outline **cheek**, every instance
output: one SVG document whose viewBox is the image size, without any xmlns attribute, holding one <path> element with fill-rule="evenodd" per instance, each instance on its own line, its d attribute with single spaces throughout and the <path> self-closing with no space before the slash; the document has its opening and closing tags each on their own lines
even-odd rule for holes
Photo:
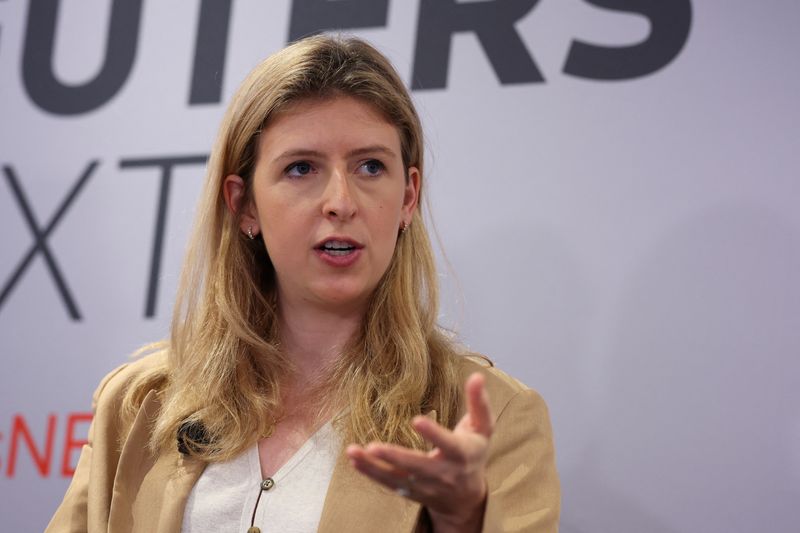
<svg viewBox="0 0 800 533">
<path fill-rule="evenodd" d="M 384 233 L 388 227 L 394 224 L 400 217 L 400 205 L 394 205 L 393 201 L 388 201 L 384 200 L 375 204 L 369 211 L 369 225 L 382 233 Z"/>
<path fill-rule="evenodd" d="M 396 206 L 384 205 L 376 206 L 373 219 L 370 224 L 372 230 L 372 234 L 383 255 L 391 256 L 395 247 L 400 217 L 400 211 Z"/>
<path fill-rule="evenodd" d="M 291 225 L 284 222 L 296 218 L 298 214 L 297 202 L 292 201 L 292 198 L 285 194 L 280 194 L 280 189 L 274 187 L 261 192 L 261 196 L 257 198 L 256 205 L 259 221 L 263 226 L 265 231 L 272 229 L 278 229 L 284 226 L 290 227 Z"/>
<path fill-rule="evenodd" d="M 309 221 L 304 219 L 301 212 L 290 202 L 283 201 L 279 198 L 270 197 L 269 201 L 258 201 L 258 217 L 264 240 L 271 258 L 275 261 L 290 258 L 293 252 L 304 246 L 308 239 L 305 231 L 309 225 Z"/>
</svg>

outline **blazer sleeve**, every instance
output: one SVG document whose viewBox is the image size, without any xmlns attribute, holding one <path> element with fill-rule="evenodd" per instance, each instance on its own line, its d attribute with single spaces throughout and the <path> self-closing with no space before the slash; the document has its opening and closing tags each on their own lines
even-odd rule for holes
<svg viewBox="0 0 800 533">
<path fill-rule="evenodd" d="M 116 369 L 103 378 L 93 395 L 92 405 L 93 417 L 88 433 L 87 442 L 83 447 L 71 482 L 63 499 L 46 529 L 45 533 L 67 533 L 90 532 L 94 530 L 93 524 L 107 523 L 111 495 L 118 456 L 118 420 L 120 399 L 108 385 L 128 364 L 124 364 Z M 105 512 L 105 520 L 100 516 Z"/>
<path fill-rule="evenodd" d="M 483 533 L 557 533 L 560 508 L 560 485 L 556 467 L 552 430 L 547 408 L 543 399 L 533 390 L 525 389 L 512 396 L 497 418 L 490 447 L 487 468 L 488 493 L 483 528 Z"/>
</svg>

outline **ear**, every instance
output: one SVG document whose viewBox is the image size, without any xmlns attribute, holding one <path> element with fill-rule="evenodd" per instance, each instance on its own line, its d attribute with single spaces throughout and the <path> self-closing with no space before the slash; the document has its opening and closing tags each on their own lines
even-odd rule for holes
<svg viewBox="0 0 800 533">
<path fill-rule="evenodd" d="M 411 224 L 412 219 L 418 203 L 420 187 L 421 176 L 417 167 L 409 167 L 407 173 L 407 178 L 404 193 L 401 220 L 407 225 Z"/>
<path fill-rule="evenodd" d="M 253 235 L 257 235 L 260 231 L 258 219 L 250 202 L 245 202 L 244 195 L 245 187 L 243 179 L 237 175 L 227 175 L 223 182 L 223 195 L 227 206 L 229 210 L 234 216 L 240 215 L 240 228 L 242 232 L 246 234 L 251 230 Z"/>
</svg>

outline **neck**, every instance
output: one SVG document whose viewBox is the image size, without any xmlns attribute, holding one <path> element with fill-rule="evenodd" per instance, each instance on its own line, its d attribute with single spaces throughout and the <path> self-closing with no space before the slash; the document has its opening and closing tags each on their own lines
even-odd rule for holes
<svg viewBox="0 0 800 533">
<path fill-rule="evenodd" d="M 344 347 L 360 326 L 363 316 L 363 310 L 342 308 L 327 309 L 290 301 L 284 298 L 279 298 L 280 338 L 283 349 L 295 366 L 294 382 L 300 387 L 314 382 L 339 358 Z"/>
</svg>

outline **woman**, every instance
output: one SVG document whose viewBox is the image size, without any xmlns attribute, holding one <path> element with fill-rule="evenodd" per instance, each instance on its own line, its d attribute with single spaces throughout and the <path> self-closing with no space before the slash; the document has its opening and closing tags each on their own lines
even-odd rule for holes
<svg viewBox="0 0 800 533">
<path fill-rule="evenodd" d="M 48 531 L 436 531 L 556 531 L 559 510 L 559 491 L 547 410 L 538 395 L 489 365 L 485 359 L 466 354 L 436 327 L 437 289 L 431 249 L 419 207 L 423 183 L 423 143 L 420 121 L 399 76 L 383 56 L 364 41 L 317 36 L 299 41 L 267 59 L 246 78 L 229 107 L 210 159 L 196 227 L 183 272 L 169 341 L 106 377 L 95 394 L 95 418 L 72 483 Z"/>
</svg>

